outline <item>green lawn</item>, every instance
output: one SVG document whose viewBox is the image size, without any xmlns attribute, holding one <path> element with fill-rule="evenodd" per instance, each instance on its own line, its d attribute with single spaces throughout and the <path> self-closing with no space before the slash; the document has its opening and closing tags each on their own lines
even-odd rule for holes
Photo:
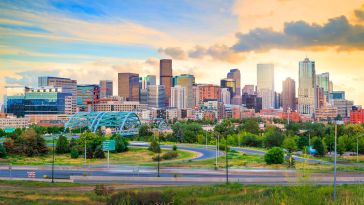
<svg viewBox="0 0 364 205">
<path fill-rule="evenodd" d="M 130 147 L 128 152 L 120 153 L 110 153 L 110 164 L 115 164 L 148 165 L 152 165 L 156 163 L 152 159 L 156 154 L 147 150 L 146 148 L 138 148 Z M 14 165 L 48 165 L 52 163 L 52 153 L 44 156 L 28 157 L 24 156 L 12 155 L 8 156 L 7 161 L 8 163 L 12 163 Z M 84 165 L 84 159 L 82 155 L 76 159 L 72 159 L 69 154 L 55 154 L 55 164 L 60 165 Z M 162 163 L 183 160 L 187 160 L 197 156 L 197 153 L 183 150 L 177 150 L 178 154 L 177 158 L 170 160 L 162 161 Z M 87 164 L 106 164 L 108 159 L 87 159 Z M 162 154 L 168 150 L 162 148 Z M 106 158 L 108 153 L 105 153 Z"/>
</svg>

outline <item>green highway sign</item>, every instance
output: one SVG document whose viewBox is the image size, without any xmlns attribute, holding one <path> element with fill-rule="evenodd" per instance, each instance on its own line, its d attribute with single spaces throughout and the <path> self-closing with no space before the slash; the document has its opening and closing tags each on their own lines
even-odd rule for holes
<svg viewBox="0 0 364 205">
<path fill-rule="evenodd" d="M 115 140 L 106 140 L 104 141 L 103 142 L 102 147 L 103 151 L 114 151 L 115 149 Z"/>
</svg>

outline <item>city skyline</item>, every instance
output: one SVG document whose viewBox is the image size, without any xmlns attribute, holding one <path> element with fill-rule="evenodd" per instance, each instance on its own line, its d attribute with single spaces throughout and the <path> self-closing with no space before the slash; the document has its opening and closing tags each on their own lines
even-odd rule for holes
<svg viewBox="0 0 364 205">
<path fill-rule="evenodd" d="M 114 80 L 114 93 L 117 93 L 117 72 L 130 72 L 145 76 L 149 74 L 159 76 L 159 58 L 173 58 L 173 76 L 186 73 L 195 75 L 196 83 L 211 83 L 217 85 L 230 69 L 237 68 L 241 71 L 241 88 L 248 84 L 256 84 L 256 65 L 260 63 L 273 63 L 275 68 L 275 89 L 280 92 L 283 80 L 290 76 L 298 83 L 298 63 L 306 56 L 316 62 L 316 73 L 329 72 L 334 85 L 334 90 L 345 90 L 347 99 L 353 99 L 356 104 L 364 104 L 362 94 L 364 62 L 359 61 L 363 55 L 362 47 L 364 40 L 360 34 L 363 30 L 363 19 L 360 14 L 364 11 L 362 2 L 353 0 L 343 5 L 338 1 L 269 1 L 257 3 L 253 1 L 220 1 L 214 5 L 187 1 L 176 4 L 157 1 L 143 4 L 129 2 L 130 11 L 124 10 L 125 5 L 116 1 L 101 5 L 96 2 L 87 3 L 82 1 L 72 2 L 50 1 L 1 3 L 0 28 L 2 35 L 0 58 L 0 86 L 11 85 L 37 85 L 37 76 L 54 76 L 69 77 L 76 80 L 81 84 L 88 83 L 97 83 L 101 80 Z M 330 28 L 338 29 L 331 35 L 326 35 Z M 284 15 L 294 8 L 296 15 Z M 243 44 L 246 39 L 251 39 L 252 45 Z M 258 34 L 266 40 L 259 43 Z M 298 40 L 293 42 L 292 35 L 296 35 Z M 298 31 L 305 31 L 306 35 L 299 35 Z M 170 21 L 172 19 L 177 20 L 178 26 Z M 172 12 L 154 12 L 160 9 Z M 143 17 L 139 17 L 132 12 L 137 14 L 143 12 Z M 5 94 L 2 87 L 0 95 Z M 312 15 L 305 15 L 309 10 Z M 326 9 L 322 10 L 324 4 Z"/>
</svg>

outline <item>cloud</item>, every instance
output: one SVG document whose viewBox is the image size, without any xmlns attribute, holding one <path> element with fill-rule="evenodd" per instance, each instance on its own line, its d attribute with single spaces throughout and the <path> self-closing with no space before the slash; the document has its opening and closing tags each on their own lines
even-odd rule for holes
<svg viewBox="0 0 364 205">
<path fill-rule="evenodd" d="M 197 46 L 189 52 L 189 57 L 194 58 L 201 59 L 199 58 L 209 57 L 212 59 L 220 61 L 226 61 L 232 63 L 236 63 L 242 61 L 244 58 L 243 54 L 239 53 L 236 52 L 229 47 L 225 45 L 220 45 L 216 44 L 212 46 L 207 48 L 206 48 L 202 46 Z"/>
<path fill-rule="evenodd" d="M 41 76 L 57 76 L 59 72 L 57 71 L 22 71 L 24 72 L 19 72 L 14 76 L 10 76 L 4 77 L 5 83 L 9 85 L 9 84 L 14 85 L 23 85 L 35 87 L 38 85 L 38 77 Z"/>
<path fill-rule="evenodd" d="M 285 49 L 298 49 L 310 47 L 338 47 L 338 49 L 364 49 L 364 27 L 359 25 L 351 25 L 345 16 L 341 16 L 335 18 L 329 19 L 328 22 L 322 25 L 316 24 L 312 24 L 302 21 L 291 22 L 285 23 L 283 32 L 271 30 L 273 29 L 258 28 L 246 33 L 237 33 L 238 42 L 231 48 L 238 52 L 259 51 L 263 51 L 276 48 Z"/>
<path fill-rule="evenodd" d="M 361 5 L 363 6 L 359 9 L 354 10 L 354 13 L 356 17 L 359 21 L 364 21 L 364 5 Z"/>
<path fill-rule="evenodd" d="M 169 47 L 165 48 L 159 48 L 158 51 L 159 52 L 168 56 L 174 59 L 181 60 L 183 60 L 187 58 L 186 54 L 182 48 L 178 47 Z"/>
</svg>

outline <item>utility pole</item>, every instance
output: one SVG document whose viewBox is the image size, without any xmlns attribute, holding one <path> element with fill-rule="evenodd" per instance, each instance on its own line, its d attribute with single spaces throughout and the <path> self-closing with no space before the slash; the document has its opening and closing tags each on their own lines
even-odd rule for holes
<svg viewBox="0 0 364 205">
<path fill-rule="evenodd" d="M 226 170 L 226 184 L 230 183 L 229 182 L 228 173 L 228 146 L 227 141 L 227 137 L 226 135 L 225 142 L 225 156 Z"/>
<path fill-rule="evenodd" d="M 158 135 L 158 144 L 159 148 L 158 153 L 158 163 L 157 168 L 158 172 L 157 177 L 160 177 L 160 154 L 161 150 L 160 145 L 160 139 Z"/>
<path fill-rule="evenodd" d="M 333 181 L 334 185 L 333 196 L 334 200 L 336 200 L 336 190 L 337 182 L 336 178 L 337 174 L 337 165 L 336 167 L 337 163 L 337 126 L 344 123 L 341 121 L 336 121 L 335 126 L 335 135 L 334 144 L 335 142 L 334 147 L 334 183 Z"/>
<path fill-rule="evenodd" d="M 54 139 L 54 135 L 53 137 L 53 153 L 52 168 L 52 183 L 54 183 L 54 169 L 55 155 L 55 150 Z"/>
</svg>

